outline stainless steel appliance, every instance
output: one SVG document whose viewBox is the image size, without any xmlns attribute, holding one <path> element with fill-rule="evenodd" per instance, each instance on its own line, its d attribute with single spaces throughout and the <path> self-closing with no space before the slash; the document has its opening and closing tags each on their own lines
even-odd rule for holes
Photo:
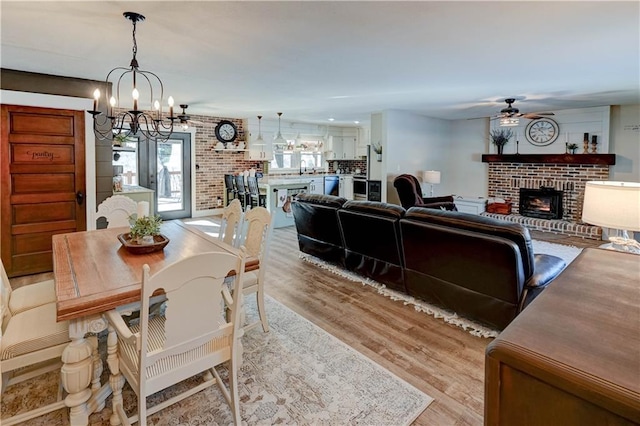
<svg viewBox="0 0 640 426">
<path fill-rule="evenodd" d="M 382 201 L 382 182 L 379 180 L 367 180 L 367 200 L 372 201 Z"/>
<path fill-rule="evenodd" d="M 332 195 L 339 196 L 339 176 L 335 175 L 324 176 L 324 194 L 328 195 Z"/>
<path fill-rule="evenodd" d="M 366 176 L 354 176 L 353 181 L 353 194 L 355 200 L 367 200 L 367 181 Z"/>
</svg>

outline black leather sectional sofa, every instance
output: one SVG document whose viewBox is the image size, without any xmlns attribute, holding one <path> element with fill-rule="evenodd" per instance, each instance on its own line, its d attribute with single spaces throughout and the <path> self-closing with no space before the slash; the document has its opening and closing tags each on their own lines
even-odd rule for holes
<svg viewBox="0 0 640 426">
<path fill-rule="evenodd" d="M 348 201 L 343 198 L 326 195 L 300 194 L 292 205 L 300 250 L 384 284 L 388 287 L 456 312 L 460 315 L 497 329 L 504 329 L 566 266 L 563 260 L 554 256 L 533 253 L 530 235 L 527 229 L 521 225 L 465 213 L 420 207 L 412 207 L 408 210 L 393 204 L 364 201 Z"/>
</svg>

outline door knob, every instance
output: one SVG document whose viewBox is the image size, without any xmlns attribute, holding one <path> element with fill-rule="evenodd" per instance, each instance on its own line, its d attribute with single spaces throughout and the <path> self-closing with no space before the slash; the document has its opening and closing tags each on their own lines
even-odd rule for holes
<svg viewBox="0 0 640 426">
<path fill-rule="evenodd" d="M 82 205 L 84 200 L 84 194 L 80 191 L 79 190 L 76 194 L 76 200 L 78 204 L 78 205 Z"/>
</svg>

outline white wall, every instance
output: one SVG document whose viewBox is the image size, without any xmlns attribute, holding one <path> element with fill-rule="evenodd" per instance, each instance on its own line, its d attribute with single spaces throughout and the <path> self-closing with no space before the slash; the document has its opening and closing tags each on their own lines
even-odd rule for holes
<svg viewBox="0 0 640 426">
<path fill-rule="evenodd" d="M 482 163 L 481 155 L 488 152 L 489 142 L 488 138 L 489 120 L 484 119 L 472 120 L 456 120 L 452 122 L 452 130 L 449 145 L 451 152 L 447 166 L 448 183 L 449 193 L 440 193 L 440 195 L 453 194 L 468 197 L 485 197 L 488 193 L 488 163 Z"/>
<path fill-rule="evenodd" d="M 566 143 L 576 143 L 579 147 L 577 153 L 583 153 L 584 133 L 588 133 L 590 142 L 593 135 L 597 135 L 597 153 L 610 153 L 609 146 L 610 124 L 610 106 L 605 106 L 588 108 L 560 110 L 553 111 L 555 115 L 547 117 L 558 123 L 559 131 L 559 137 L 552 143 L 545 146 L 536 146 L 527 141 L 525 134 L 527 126 L 534 121 L 527 119 L 521 118 L 519 126 L 511 127 L 514 136 L 504 148 L 504 154 L 513 154 L 517 152 L 521 154 L 562 154 L 566 152 Z M 492 120 L 491 129 L 499 128 L 499 120 Z M 485 153 L 497 153 L 496 146 L 490 143 L 490 150 Z"/>
<path fill-rule="evenodd" d="M 88 110 L 92 108 L 92 99 L 40 94 L 4 90 L 0 90 L 0 103 L 5 104 L 29 106 L 47 108 L 78 110 Z M 88 230 L 95 229 L 96 223 L 95 215 L 96 209 L 96 186 L 95 163 L 95 136 L 93 132 L 93 123 L 92 118 L 89 114 L 85 112 L 85 161 L 86 165 L 85 169 L 86 183 L 86 221 Z"/>
<path fill-rule="evenodd" d="M 433 118 L 397 110 L 388 110 L 382 112 L 382 119 L 383 167 L 387 182 L 385 195 L 385 188 L 383 184 L 383 198 L 388 202 L 400 204 L 393 183 L 394 178 L 400 174 L 407 173 L 420 177 L 423 170 L 441 170 L 441 185 L 434 185 L 434 195 L 451 194 L 451 180 L 453 171 L 448 168 L 449 157 L 454 154 L 450 148 L 452 121 Z"/>
<path fill-rule="evenodd" d="M 616 154 L 616 164 L 610 168 L 610 179 L 616 181 L 621 181 L 640 182 L 640 105 L 630 105 L 626 106 L 611 106 L 611 115 L 610 152 Z"/>
<path fill-rule="evenodd" d="M 410 173 L 419 177 L 422 170 L 441 170 L 441 185 L 434 185 L 434 195 L 488 196 L 488 165 L 481 162 L 481 155 L 495 151 L 488 138 L 490 123 L 488 119 L 447 121 L 395 110 L 382 111 L 383 174 L 388 183 L 383 188 L 383 200 L 400 204 L 392 180 L 401 173 Z M 554 119 L 560 124 L 560 138 L 547 147 L 534 146 L 525 140 L 524 130 L 529 120 L 523 119 L 519 129 L 520 141 L 518 148 L 519 153 L 564 153 L 567 133 L 570 142 L 578 143 L 581 153 L 583 133 L 598 134 L 598 153 L 616 153 L 616 165 L 611 167 L 610 180 L 640 182 L 640 105 L 610 106 L 555 111 Z M 516 153 L 516 145 L 512 140 L 505 149 L 505 153 Z"/>
</svg>

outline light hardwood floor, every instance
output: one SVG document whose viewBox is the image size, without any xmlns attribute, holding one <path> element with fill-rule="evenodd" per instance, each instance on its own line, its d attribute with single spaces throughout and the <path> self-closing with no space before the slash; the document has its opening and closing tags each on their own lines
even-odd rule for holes
<svg viewBox="0 0 640 426">
<path fill-rule="evenodd" d="M 483 421 L 484 375 L 484 351 L 492 339 L 475 337 L 463 330 L 377 293 L 373 288 L 352 282 L 300 259 L 295 227 L 274 229 L 266 274 L 266 292 L 296 312 L 435 399 L 433 403 L 420 415 L 414 425 L 481 425 Z M 585 247 L 598 246 L 601 242 L 533 231 L 534 238 L 556 243 Z M 15 287 L 51 277 L 52 273 L 11 279 L 11 285 Z"/>
</svg>

